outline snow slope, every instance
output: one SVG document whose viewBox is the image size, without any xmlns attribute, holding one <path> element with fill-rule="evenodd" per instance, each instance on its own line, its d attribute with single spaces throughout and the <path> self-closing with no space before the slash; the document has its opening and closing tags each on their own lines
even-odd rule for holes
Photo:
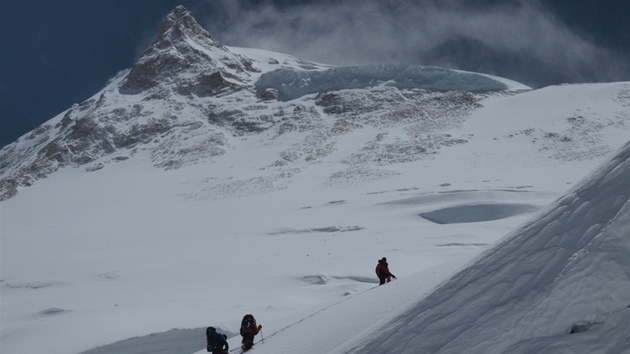
<svg viewBox="0 0 630 354">
<path fill-rule="evenodd" d="M 374 174 L 375 167 L 363 166 L 365 171 L 342 184 L 330 180 L 348 167 L 338 161 L 354 150 L 351 138 L 359 135 L 346 136 L 335 152 L 318 164 L 298 163 L 304 171 L 287 180 L 270 178 L 267 167 L 279 151 L 302 140 L 300 133 L 286 136 L 280 145 L 261 138 L 243 137 L 227 154 L 213 160 L 166 171 L 153 168 L 149 155 L 139 152 L 134 157 L 92 172 L 66 167 L 1 203 L 2 231 L 2 350 L 11 353 L 30 353 L 41 350 L 40 338 L 50 353 L 74 353 L 133 337 L 177 329 L 196 328 L 212 325 L 235 334 L 242 315 L 253 312 L 264 326 L 265 344 L 256 350 L 275 350 L 297 344 L 277 332 L 286 327 L 285 334 L 301 330 L 294 322 L 322 329 L 323 343 L 332 343 L 331 350 L 371 329 L 378 331 L 400 313 L 419 314 L 413 305 L 467 263 L 533 215 L 531 211 L 505 218 L 484 214 L 486 222 L 435 224 L 418 215 L 459 206 L 518 204 L 544 207 L 611 155 L 600 147 L 621 145 L 628 134 L 601 123 L 624 112 L 615 107 L 628 83 L 552 87 L 510 96 L 491 96 L 461 124 L 444 131 L 454 135 L 471 134 L 469 143 L 451 146 L 426 159 L 386 166 L 388 173 Z M 329 305 L 348 299 L 346 318 L 362 316 L 364 325 L 341 330 L 304 319 L 318 311 L 331 317 L 322 322 L 337 323 L 346 310 Z M 581 128 L 590 139 L 573 139 L 577 153 L 602 140 L 592 154 L 570 154 L 544 138 L 548 133 L 579 134 Z M 387 256 L 399 281 L 367 292 L 377 284 L 372 270 L 381 256 Z M 581 310 L 570 311 L 556 327 L 558 337 L 580 321 L 597 322 L 605 306 L 588 316 Z M 506 115 L 506 106 L 527 104 L 528 110 Z M 588 112 L 580 125 L 566 120 L 577 112 Z M 581 307 L 590 291 L 575 291 L 573 296 Z M 553 294 L 542 290 L 531 293 L 544 304 L 543 294 Z M 362 132 L 374 136 L 383 132 L 382 127 Z M 303 342 L 319 341 L 318 336 L 307 335 Z M 529 134 L 521 133 L 524 127 L 539 127 Z M 562 259 L 580 251 L 568 248 Z M 587 226 L 585 220 L 578 218 L 580 228 Z M 507 272 L 505 288 L 512 287 Z M 552 296 L 548 306 L 558 305 Z M 513 285 L 526 288 L 528 282 Z M 522 255 L 536 257 L 533 251 Z"/>
<path fill-rule="evenodd" d="M 444 313 L 465 298 L 480 302 L 480 319 L 496 315 L 489 322 L 510 321 L 529 305 L 544 318 L 559 313 L 543 345 L 564 344 L 563 333 L 572 328 L 589 330 L 577 334 L 592 348 L 622 348 L 625 343 L 617 330 L 608 330 L 601 340 L 589 340 L 612 325 L 621 305 L 618 293 L 625 291 L 627 263 L 617 262 L 619 273 L 595 260 L 592 249 L 620 224 L 600 208 L 623 202 L 623 192 L 617 191 L 620 200 L 584 202 L 569 195 L 560 200 L 565 210 L 546 207 L 628 142 L 630 127 L 630 83 L 555 86 L 536 90 L 473 93 L 403 90 L 387 85 L 310 94 L 287 102 L 257 99 L 253 84 L 263 73 L 280 67 L 295 70 L 329 69 L 286 55 L 256 50 L 229 48 L 194 36 L 209 36 L 180 8 L 181 21 L 162 29 L 163 37 L 134 68 L 113 79 L 105 89 L 2 150 L 1 176 L 19 173 L 9 184 L 7 199 L 0 202 L 0 342 L 2 353 L 79 353 L 85 351 L 126 353 L 193 353 L 203 348 L 203 342 L 191 342 L 191 335 L 210 325 L 236 334 L 242 315 L 252 312 L 264 326 L 265 343 L 253 352 L 367 351 L 364 342 L 412 317 L 428 329 L 421 337 L 445 350 L 458 350 L 475 332 L 447 320 L 445 326 L 461 334 L 451 338 L 431 337 L 437 332 L 425 322 L 427 303 Z M 548 260 L 549 254 L 538 252 L 542 241 L 524 245 L 520 255 L 533 270 L 529 277 L 509 254 L 499 260 L 512 268 L 485 274 L 497 256 L 557 214 L 549 229 L 564 235 L 548 245 L 558 250 L 549 267 L 559 275 L 557 284 L 530 259 Z M 509 332 L 502 341 L 492 344 L 482 335 L 477 345 L 526 351 L 538 329 L 521 324 L 528 337 Z M 399 280 L 377 288 L 374 266 L 385 255 Z M 573 306 L 564 312 L 557 295 L 569 290 L 571 276 L 586 281 L 571 294 Z M 463 273 L 485 286 L 500 284 L 475 297 L 473 289 L 460 292 Z M 405 343 L 415 343 L 403 327 L 391 347 L 403 352 Z M 608 273 L 618 281 L 597 284 L 588 271 Z M 483 299 L 496 299 L 499 289 L 505 292 L 505 307 L 493 307 Z M 563 242 L 586 228 L 584 242 L 564 247 Z M 214 60 L 224 73 L 208 75 L 204 63 Z M 611 301 L 602 301 L 603 290 L 590 290 L 599 284 L 610 287 Z M 529 297 L 509 290 L 527 288 L 528 284 L 538 284 Z M 581 255 L 594 261 L 592 269 L 583 264 Z M 457 273 L 476 258 L 480 261 L 462 273 Z M 602 197 L 610 197 L 613 189 L 601 189 Z M 578 190 L 599 191 L 588 183 Z M 603 168 L 611 182 L 619 177 Z M 618 329 L 627 331 L 627 323 L 620 319 Z M 361 326 L 352 326 L 354 317 L 362 318 Z M 624 163 L 619 165 L 621 177 L 627 176 Z M 184 61 L 156 61 L 184 56 Z M 502 239 L 496 251 L 483 254 Z M 614 226 L 602 229 L 607 217 Z M 599 220 L 589 225 L 590 214 Z M 165 80 L 155 73 L 164 70 Z"/>
<path fill-rule="evenodd" d="M 320 306 L 265 326 L 266 336 L 253 353 L 553 353 L 622 353 L 630 351 L 630 257 L 630 142 L 618 154 L 575 187 L 477 258 L 473 263 L 426 295 L 452 268 L 429 269 L 389 284 Z M 237 338 L 231 341 L 232 346 L 238 346 Z"/>
<path fill-rule="evenodd" d="M 630 349 L 630 251 L 630 142 L 619 153 L 585 180 L 534 218 L 521 226 L 480 257 L 474 264 L 457 274 L 425 299 L 412 306 L 384 326 L 354 341 L 354 349 L 339 352 L 376 353 L 388 352 L 407 353 L 429 352 L 434 353 L 500 353 L 565 352 L 612 353 Z"/>
</svg>

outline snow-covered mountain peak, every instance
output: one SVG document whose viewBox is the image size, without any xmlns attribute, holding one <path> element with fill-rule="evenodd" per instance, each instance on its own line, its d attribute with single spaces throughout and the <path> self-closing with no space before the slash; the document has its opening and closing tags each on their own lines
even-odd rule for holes
<svg viewBox="0 0 630 354">
<path fill-rule="evenodd" d="M 452 133 L 491 97 L 513 97 L 527 108 L 531 101 L 515 98 L 530 91 L 528 87 L 509 80 L 488 75 L 419 65 L 380 65 L 357 67 L 338 67 L 314 63 L 285 54 L 256 49 L 225 46 L 199 25 L 189 10 L 179 5 L 162 21 L 156 39 L 131 68 L 120 73 L 90 99 L 76 104 L 0 151 L 0 201 L 15 196 L 19 188 L 28 186 L 65 166 L 80 167 L 89 172 L 97 171 L 113 163 L 133 158 L 141 151 L 152 166 L 163 169 L 175 169 L 199 163 L 215 163 L 249 136 L 279 146 L 277 151 L 258 160 L 262 178 L 274 176 L 292 176 L 303 169 L 302 163 L 317 164 L 325 161 L 342 164 L 344 168 L 330 179 L 342 184 L 389 175 L 386 171 L 373 170 L 374 166 L 386 166 L 427 159 L 445 148 L 470 142 L 473 135 L 462 132 Z M 618 135 L 625 131 L 626 110 L 620 107 L 626 100 L 623 95 L 610 106 L 612 123 L 598 123 L 605 118 L 589 114 L 590 101 L 584 101 L 582 111 L 576 109 L 554 118 L 558 122 L 548 130 L 531 128 L 539 122 L 525 116 L 515 122 L 526 122 L 520 129 L 506 129 L 506 136 L 532 136 L 532 144 L 541 145 L 554 156 L 575 156 L 577 151 L 588 151 L 586 158 L 602 155 L 616 145 L 591 133 L 607 129 Z M 544 96 L 557 94 L 539 91 L 533 98 L 548 105 Z M 345 136 L 354 134 L 359 138 L 351 145 L 344 144 Z M 508 104 L 504 117 L 515 116 Z M 492 128 L 513 124 L 501 121 Z M 622 84 L 611 91 L 625 92 Z M 368 133 L 373 128 L 380 129 L 377 134 Z M 582 143 L 589 132 L 588 146 Z M 288 179 L 276 184 L 285 187 Z"/>
<path fill-rule="evenodd" d="M 190 11 L 180 4 L 173 11 L 169 13 L 161 23 L 159 27 L 157 38 L 151 47 L 164 45 L 169 42 L 172 44 L 181 41 L 198 37 L 203 37 L 209 39 L 213 45 L 227 51 L 227 49 L 223 45 L 198 23 Z"/>
<path fill-rule="evenodd" d="M 167 15 L 159 27 L 157 38 L 136 62 L 129 73 L 123 86 L 124 89 L 139 90 L 148 89 L 162 83 L 183 79 L 180 74 L 190 71 L 189 77 L 184 84 L 190 92 L 199 95 L 207 95 L 230 85 L 228 78 L 243 83 L 247 80 L 241 75 L 246 72 L 254 72 L 251 60 L 233 53 L 206 30 L 200 26 L 190 11 L 180 5 Z"/>
</svg>

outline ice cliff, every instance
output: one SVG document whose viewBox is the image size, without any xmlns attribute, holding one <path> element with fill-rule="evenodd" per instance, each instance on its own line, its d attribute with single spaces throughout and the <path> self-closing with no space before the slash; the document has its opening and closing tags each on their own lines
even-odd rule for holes
<svg viewBox="0 0 630 354">
<path fill-rule="evenodd" d="M 472 92 L 495 91 L 505 90 L 509 88 L 505 83 L 484 75 L 474 73 L 457 71 L 436 67 L 413 65 L 378 65 L 376 66 L 362 66 L 336 67 L 325 70 L 296 70 L 284 68 L 265 73 L 258 80 L 255 85 L 259 96 L 271 88 L 277 90 L 277 100 L 288 101 L 308 94 L 349 89 L 363 89 L 381 85 L 391 86 L 401 89 L 422 89 L 440 91 L 460 90 Z"/>
</svg>

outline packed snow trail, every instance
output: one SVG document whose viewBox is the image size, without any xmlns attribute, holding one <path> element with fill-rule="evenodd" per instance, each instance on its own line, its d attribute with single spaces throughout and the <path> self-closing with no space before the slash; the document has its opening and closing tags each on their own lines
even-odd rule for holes
<svg viewBox="0 0 630 354">
<path fill-rule="evenodd" d="M 256 336 L 255 338 L 254 347 L 247 352 L 250 352 L 259 347 L 263 344 L 265 339 L 269 340 L 268 341 L 277 335 L 282 333 L 294 327 L 299 324 L 325 312 L 335 308 L 335 307 L 343 302 L 348 299 L 344 297 L 340 300 L 325 304 L 316 308 L 313 312 L 305 316 L 278 329 L 274 329 L 267 337 L 263 337 L 263 331 L 260 332 L 260 337 Z M 229 353 L 243 353 L 241 346 L 239 344 L 238 348 L 229 350 Z M 367 289 L 360 293 L 354 296 L 359 295 L 373 289 L 379 287 L 377 286 Z M 236 339 L 231 338 L 231 343 L 235 343 Z M 233 337 L 238 338 L 240 343 L 242 337 L 238 336 Z"/>
<path fill-rule="evenodd" d="M 538 352 L 556 352 L 559 348 L 572 353 L 619 353 L 630 348 L 630 307 L 630 264 L 628 236 L 630 232 L 630 142 L 615 157 L 570 192 L 548 207 L 532 220 L 509 235 L 499 245 L 480 256 L 476 263 L 454 276 L 450 281 L 385 325 L 339 348 L 334 353 L 515 353 Z M 594 335 L 608 340 L 592 341 Z"/>
<path fill-rule="evenodd" d="M 378 325 L 380 319 L 385 318 L 392 313 L 397 313 L 398 309 L 408 307 L 448 278 L 471 259 L 463 257 L 458 261 L 445 264 L 424 270 L 413 275 L 393 281 L 382 286 L 375 286 L 350 296 L 344 296 L 339 300 L 332 301 L 300 312 L 281 320 L 265 323 L 263 318 L 259 318 L 265 332 L 264 343 L 257 337 L 253 348 L 247 353 L 265 354 L 327 353 L 363 332 L 372 325 Z M 239 348 L 234 350 L 239 354 L 241 337 L 237 336 L 228 339 L 231 348 Z M 204 349 L 195 354 L 205 353 Z"/>
</svg>

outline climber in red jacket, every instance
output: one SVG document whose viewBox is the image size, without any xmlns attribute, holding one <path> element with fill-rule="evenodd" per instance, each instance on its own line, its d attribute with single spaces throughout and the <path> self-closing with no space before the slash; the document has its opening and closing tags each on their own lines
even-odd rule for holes
<svg viewBox="0 0 630 354">
<path fill-rule="evenodd" d="M 396 279 L 397 277 L 390 272 L 388 266 L 387 260 L 385 256 L 380 260 L 379 260 L 375 270 L 380 282 L 379 285 L 383 285 L 386 282 L 390 282 L 392 278 L 392 277 Z"/>
</svg>

